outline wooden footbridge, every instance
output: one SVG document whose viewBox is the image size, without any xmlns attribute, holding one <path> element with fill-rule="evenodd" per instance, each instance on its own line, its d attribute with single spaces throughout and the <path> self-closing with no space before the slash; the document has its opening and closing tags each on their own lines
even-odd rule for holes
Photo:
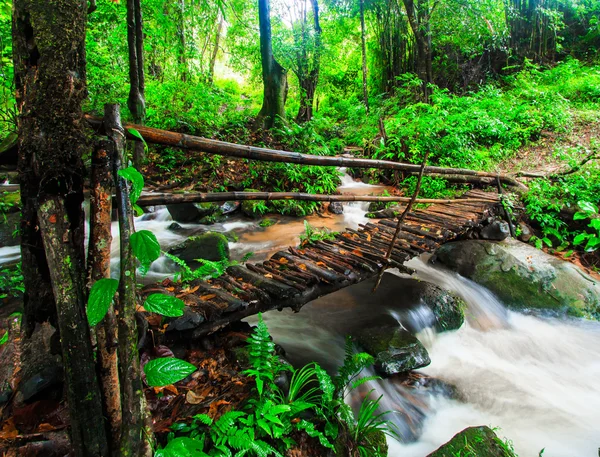
<svg viewBox="0 0 600 457">
<path fill-rule="evenodd" d="M 397 226 L 395 219 L 384 219 L 363 225 L 357 230 L 347 229 L 330 241 L 318 241 L 303 248 L 292 248 L 278 252 L 262 263 L 249 263 L 228 268 L 225 274 L 218 278 L 205 281 L 198 280 L 186 285 L 167 280 L 160 284 L 145 287 L 141 293 L 144 297 L 152 293 L 163 293 L 176 296 L 184 301 L 187 306 L 184 316 L 173 321 L 165 327 L 167 338 L 170 330 L 182 331 L 193 339 L 213 332 L 230 323 L 259 312 L 287 307 L 297 310 L 310 301 L 348 286 L 378 275 L 382 268 L 395 267 L 407 271 L 404 262 L 425 252 L 432 252 L 445 242 L 453 240 L 469 231 L 488 217 L 491 209 L 499 204 L 498 194 L 472 190 L 449 204 L 435 204 L 424 210 L 413 210 L 405 219 L 399 236 L 395 243 L 389 263 L 383 261 Z"/>
</svg>

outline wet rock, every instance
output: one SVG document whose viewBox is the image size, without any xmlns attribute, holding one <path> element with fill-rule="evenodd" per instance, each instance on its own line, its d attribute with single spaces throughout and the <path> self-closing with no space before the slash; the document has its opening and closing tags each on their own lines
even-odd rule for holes
<svg viewBox="0 0 600 457">
<path fill-rule="evenodd" d="M 213 203 L 182 203 L 178 204 L 167 205 L 167 208 L 173 220 L 182 223 L 188 223 L 199 222 L 209 216 L 212 216 L 220 212 L 220 206 Z"/>
<path fill-rule="evenodd" d="M 275 219 L 269 218 L 265 218 L 260 221 L 259 226 L 262 228 L 267 228 L 277 223 L 277 220 Z"/>
<path fill-rule="evenodd" d="M 489 427 L 483 426 L 477 427 L 470 427 L 458 433 L 448 442 L 426 457 L 451 457 L 458 456 L 481 457 L 516 457 L 510 446 L 498 438 L 498 437 Z"/>
<path fill-rule="evenodd" d="M 47 398 L 48 396 L 48 392 L 56 388 L 62 388 L 63 380 L 63 370 L 61 366 L 55 365 L 51 365 L 49 366 L 41 367 L 29 376 L 27 378 L 23 378 L 18 387 L 19 400 L 23 402 L 29 402 L 42 397 Z"/>
<path fill-rule="evenodd" d="M 330 213 L 338 215 L 343 214 L 344 211 L 343 206 L 341 202 L 330 202 L 327 208 L 327 209 Z"/>
<path fill-rule="evenodd" d="M 357 342 L 364 350 L 375 358 L 375 368 L 382 376 L 389 376 L 401 373 L 405 373 L 429 365 L 431 361 L 427 352 L 419 340 L 403 329 L 395 325 L 389 325 L 387 326 L 372 328 L 368 328 L 357 332 L 355 336 Z"/>
<path fill-rule="evenodd" d="M 241 203 L 239 202 L 225 202 L 221 207 L 221 212 L 223 215 L 227 215 L 232 214 L 240 210 L 241 208 Z"/>
<path fill-rule="evenodd" d="M 171 321 L 168 326 L 166 330 L 167 332 L 172 331 L 177 331 L 184 332 L 182 331 L 192 330 L 200 326 L 205 320 L 204 316 L 196 311 L 186 306 L 184 310 L 183 316 L 177 318 Z"/>
<path fill-rule="evenodd" d="M 504 221 L 496 219 L 481 229 L 480 234 L 481 239 L 495 241 L 502 241 L 510 236 L 510 231 L 509 224 Z"/>
<path fill-rule="evenodd" d="M 456 330 L 460 328 L 464 322 L 464 311 L 466 308 L 466 304 L 462 298 L 431 283 L 425 283 L 421 295 L 421 300 L 433 313 L 435 317 L 435 327 L 437 332 Z"/>
<path fill-rule="evenodd" d="M 521 233 L 518 237 L 519 240 L 524 242 L 526 243 L 530 241 L 533 235 L 533 231 L 525 222 L 521 221 L 519 224 L 519 226 Z"/>
<path fill-rule="evenodd" d="M 193 269 L 202 265 L 195 259 L 203 259 L 213 261 L 218 261 L 230 258 L 230 252 L 227 238 L 223 234 L 209 231 L 196 236 L 191 237 L 182 243 L 170 249 L 169 254 L 173 255 L 185 261 L 188 266 Z"/>
<path fill-rule="evenodd" d="M 183 228 L 179 223 L 175 222 L 173 222 L 168 226 L 168 230 L 176 232 L 184 230 L 183 229 Z"/>
<path fill-rule="evenodd" d="M 549 255 L 528 245 L 511 239 L 498 243 L 480 240 L 472 240 L 445 244 L 437 250 L 434 259 L 462 275 L 488 288 L 500 298 L 507 306 L 518 309 L 532 308 L 550 310 L 561 313 L 566 312 L 574 316 L 600 317 L 600 283 L 572 264 Z"/>
</svg>

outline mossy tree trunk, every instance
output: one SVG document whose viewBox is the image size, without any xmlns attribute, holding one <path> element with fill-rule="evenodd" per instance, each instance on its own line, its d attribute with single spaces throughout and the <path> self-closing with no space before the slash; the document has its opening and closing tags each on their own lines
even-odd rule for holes
<svg viewBox="0 0 600 457">
<path fill-rule="evenodd" d="M 271 24 L 270 13 L 270 0 L 258 0 L 259 13 L 260 45 L 264 91 L 263 104 L 257 119 L 257 124 L 267 128 L 272 128 L 279 117 L 284 123 L 286 119 L 285 106 L 288 86 L 287 83 L 287 72 L 276 60 L 273 53 Z"/>
<path fill-rule="evenodd" d="M 432 57 L 433 59 L 430 19 L 437 2 L 430 6 L 430 0 L 417 0 L 416 6 L 414 0 L 403 0 L 405 7 L 409 23 L 414 36 L 417 51 L 416 55 L 417 59 L 416 66 L 417 72 L 423 84 L 423 99 L 425 103 L 429 103 L 431 92 L 429 85 L 433 82 Z"/>
<path fill-rule="evenodd" d="M 127 0 L 127 28 L 128 50 L 130 89 L 128 99 L 128 107 L 134 119 L 135 123 L 143 125 L 146 117 L 144 57 L 143 50 L 143 21 L 141 7 L 141 0 Z M 136 167 L 139 169 L 145 160 L 144 145 L 141 141 L 134 142 L 134 149 L 133 160 Z"/>
<path fill-rule="evenodd" d="M 88 148 L 81 104 L 86 96 L 85 41 L 87 13 L 87 0 L 15 0 L 13 6 L 13 32 L 16 93 L 19 110 L 19 157 L 18 166 L 22 191 L 23 207 L 22 229 L 23 269 L 26 291 L 25 329 L 30 331 L 37 320 L 50 312 L 51 305 L 55 304 L 57 322 L 60 333 L 71 425 L 72 448 L 77 456 L 108 456 L 108 448 L 102 413 L 101 397 L 97 380 L 85 310 L 86 298 L 85 277 L 83 189 L 84 169 L 82 155 Z"/>
</svg>

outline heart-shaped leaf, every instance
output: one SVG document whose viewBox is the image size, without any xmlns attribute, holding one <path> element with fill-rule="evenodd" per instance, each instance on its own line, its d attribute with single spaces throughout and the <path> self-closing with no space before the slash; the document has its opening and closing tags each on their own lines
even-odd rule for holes
<svg viewBox="0 0 600 457">
<path fill-rule="evenodd" d="M 141 195 L 144 185 L 144 179 L 140 172 L 136 168 L 132 167 L 127 167 L 129 168 L 119 170 L 118 175 L 132 183 L 132 187 L 130 197 L 131 204 L 135 204 Z"/>
<path fill-rule="evenodd" d="M 161 293 L 155 293 L 148 296 L 143 306 L 148 311 L 160 314 L 169 317 L 178 317 L 183 316 L 185 304 L 181 299 Z"/>
<path fill-rule="evenodd" d="M 104 317 L 108 311 L 118 287 L 119 283 L 117 280 L 108 278 L 102 278 L 94 283 L 90 291 L 87 308 L 87 314 L 89 325 L 94 326 L 98 324 Z"/>
<path fill-rule="evenodd" d="M 161 252 L 160 245 L 155 235 L 151 231 L 145 230 L 140 230 L 131 235 L 130 243 L 133 253 L 141 263 L 144 270 L 148 269 L 151 263 L 155 261 L 159 257 Z"/>
<path fill-rule="evenodd" d="M 179 381 L 185 378 L 196 370 L 195 366 L 183 360 L 175 358 L 159 358 L 149 361 L 144 367 L 144 371 L 148 385 L 152 387 L 157 387 L 169 385 Z"/>
</svg>

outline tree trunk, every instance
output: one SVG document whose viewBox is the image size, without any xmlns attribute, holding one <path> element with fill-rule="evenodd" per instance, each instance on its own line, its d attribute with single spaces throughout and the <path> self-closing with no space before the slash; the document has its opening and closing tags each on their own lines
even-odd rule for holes
<svg viewBox="0 0 600 457">
<path fill-rule="evenodd" d="M 186 48 L 187 46 L 186 42 L 185 19 L 185 0 L 178 0 L 177 33 L 178 38 L 179 42 L 178 57 L 180 68 L 180 78 L 182 82 L 186 82 L 188 79 L 187 55 Z"/>
<path fill-rule="evenodd" d="M 145 120 L 146 113 L 145 100 L 145 83 L 144 64 L 143 41 L 143 23 L 141 7 L 141 0 L 127 0 L 127 33 L 129 57 L 129 68 L 130 88 L 128 100 L 128 107 L 134 119 L 135 123 L 143 125 Z M 137 168 L 141 167 L 145 160 L 144 144 L 140 141 L 136 141 L 134 144 L 133 162 Z"/>
<path fill-rule="evenodd" d="M 417 72 L 423 84 L 423 99 L 425 103 L 429 103 L 430 99 L 430 91 L 429 84 L 433 82 L 432 69 L 432 51 L 431 46 L 430 13 L 428 0 L 418 0 L 418 7 L 414 5 L 414 0 L 403 0 L 407 14 L 408 19 L 415 39 L 417 50 Z"/>
<path fill-rule="evenodd" d="M 116 180 L 117 208 L 119 218 L 121 263 L 117 305 L 119 339 L 118 344 L 118 367 L 121 392 L 122 422 L 120 452 L 121 456 L 152 456 L 149 444 L 151 436 L 145 404 L 139 357 L 137 327 L 135 319 L 136 303 L 136 262 L 131 248 L 130 237 L 134 230 L 132 206 L 129 197 L 129 183 L 117 174 L 124 162 L 124 153 L 125 133 L 121 123 L 119 105 L 105 105 L 105 129 L 113 145 L 115 152 L 113 175 Z"/>
<path fill-rule="evenodd" d="M 99 279 L 110 277 L 110 259 L 112 235 L 111 230 L 111 223 L 113 184 L 112 170 L 114 154 L 114 149 L 109 141 L 102 141 L 96 146 L 92 158 L 90 209 L 90 231 L 88 265 L 89 288 Z M 95 327 L 97 346 L 97 363 L 102 393 L 104 416 L 108 422 L 109 440 L 112 450 L 118 449 L 121 424 L 121 409 L 119 381 L 117 367 L 117 348 L 118 344 L 116 316 L 112 305 L 103 320 Z"/>
<path fill-rule="evenodd" d="M 287 71 L 274 59 L 272 44 L 272 36 L 270 14 L 270 0 L 258 0 L 259 11 L 260 45 L 264 91 L 263 104 L 257 118 L 257 124 L 262 126 L 268 129 L 273 127 L 278 117 L 282 122 L 286 122 L 285 104 L 287 92 Z"/>
<path fill-rule="evenodd" d="M 213 52 L 211 58 L 209 69 L 208 78 L 208 83 L 213 86 L 214 78 L 214 72 L 217 58 L 219 49 L 222 30 L 224 22 L 224 18 L 219 14 L 219 21 L 215 37 L 215 42 Z"/>
<path fill-rule="evenodd" d="M 305 48 L 305 55 L 307 72 L 299 72 L 298 76 L 300 88 L 300 105 L 296 120 L 299 123 L 307 122 L 311 120 L 313 116 L 313 109 L 315 94 L 319 79 L 322 48 L 322 30 L 320 24 L 318 0 L 311 0 L 314 18 L 315 41 L 312 59 L 312 64 L 308 71 L 308 56 Z M 305 41 L 304 45 L 306 48 L 307 44 Z"/>
<path fill-rule="evenodd" d="M 77 456 L 104 456 L 109 454 L 102 416 L 102 409 L 85 310 L 85 277 L 83 187 L 84 168 L 82 158 L 87 146 L 81 105 L 86 97 L 85 40 L 88 3 L 84 0 L 14 0 L 13 25 L 16 95 L 21 115 L 19 119 L 19 169 L 23 203 L 22 229 L 23 269 L 26 291 L 25 329 L 27 330 L 47 312 L 50 304 L 55 303 L 64 366 L 71 426 L 72 448 Z"/>
<path fill-rule="evenodd" d="M 367 66 L 366 43 L 366 34 L 365 19 L 364 4 L 364 0 L 359 0 L 360 4 L 360 11 L 361 33 L 361 39 L 362 61 L 362 78 L 363 100 L 367 113 L 369 112 L 368 90 L 367 85 Z"/>
</svg>

